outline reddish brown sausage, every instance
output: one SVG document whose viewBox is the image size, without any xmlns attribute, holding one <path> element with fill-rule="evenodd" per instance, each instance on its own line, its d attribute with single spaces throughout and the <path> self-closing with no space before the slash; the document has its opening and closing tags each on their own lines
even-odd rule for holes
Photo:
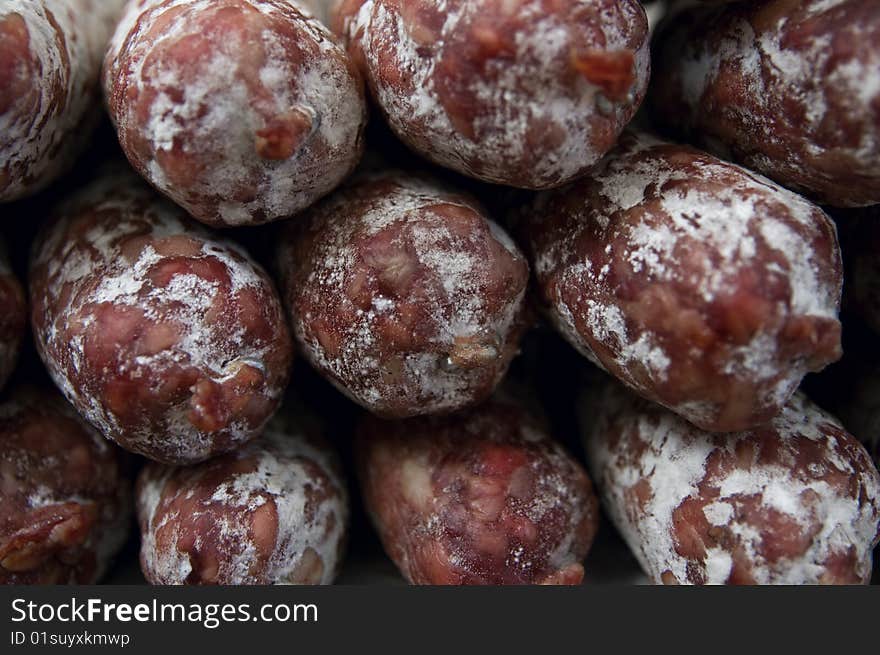
<svg viewBox="0 0 880 655">
<path fill-rule="evenodd" d="M 279 298 L 268 276 L 239 247 L 211 235 L 185 218 L 184 212 L 158 196 L 130 175 L 103 177 L 58 208 L 58 217 L 38 240 L 31 266 L 32 319 L 38 349 L 57 385 L 84 416 L 106 436 L 127 449 L 162 462 L 187 465 L 233 449 L 258 436 L 278 404 L 288 378 L 292 345 Z"/>
<path fill-rule="evenodd" d="M 375 413 L 391 417 L 451 411 L 486 399 L 500 381 L 516 353 L 524 327 L 524 301 L 529 267 L 515 245 L 472 198 L 442 186 L 433 180 L 396 173 L 367 176 L 351 184 L 292 224 L 284 236 L 278 254 L 295 335 L 307 359 L 342 391 Z"/>
<path fill-rule="evenodd" d="M 486 181 L 532 189 L 555 187 L 583 174 L 612 147 L 624 126 L 632 119 L 646 92 L 649 72 L 648 27 L 644 9 L 633 0 L 348 0 L 338 5 L 333 23 L 345 35 L 354 59 L 363 67 L 374 97 L 395 132 L 417 152 L 438 164 Z"/>
<path fill-rule="evenodd" d="M 0 389 L 1 391 L 13 369 L 17 359 L 19 348 L 27 319 L 24 293 L 21 286 L 11 270 L 3 241 L 0 239 Z"/>
<path fill-rule="evenodd" d="M 770 0 L 763 2 L 741 2 L 715 8 L 700 8 L 672 16 L 659 36 L 652 89 L 653 114 L 669 126 L 724 157 L 733 159 L 821 202 L 837 206 L 861 206 L 880 203 L 880 3 L 857 0 Z"/>
<path fill-rule="evenodd" d="M 530 243 L 538 285 L 549 316 L 572 345 L 641 394 L 672 409 L 696 425 L 709 430 L 734 431 L 765 423 L 779 412 L 807 372 L 819 370 L 841 356 L 838 316 L 842 282 L 842 263 L 834 225 L 819 208 L 757 175 L 690 148 L 665 143 L 642 134 L 628 134 L 598 172 L 566 189 L 541 195 L 527 211 L 525 231 Z"/>
<path fill-rule="evenodd" d="M 797 394 L 770 424 L 744 432 L 720 435 L 701 431 L 671 413 L 616 386 L 589 404 L 594 409 L 584 414 L 588 458 L 606 510 L 647 572 L 657 584 L 867 584 L 871 575 L 872 550 L 880 537 L 880 477 L 865 449 L 832 418 Z"/>
<path fill-rule="evenodd" d="M 306 10 L 290 0 L 132 0 L 117 30 L 105 63 L 104 87 L 123 148 L 133 165 L 144 177 L 201 221 L 218 226 L 250 225 L 286 218 L 308 206 L 337 186 L 354 168 L 362 152 L 366 109 L 361 80 L 344 52 L 325 27 Z"/>
<path fill-rule="evenodd" d="M 103 439 L 82 421 L 57 394 L 28 391 L 0 404 L 0 584 L 93 584 L 101 578 L 127 537 L 131 515 L 131 483 L 124 453 Z"/>
<path fill-rule="evenodd" d="M 341 562 L 348 520 L 347 489 L 341 479 L 335 453 L 294 415 L 274 418 L 263 437 L 237 451 L 191 468 L 174 468 L 152 463 L 142 471 L 137 488 L 137 507 L 142 536 L 141 563 L 144 574 L 152 584 L 330 584 L 336 576 Z"/>
<path fill-rule="evenodd" d="M 476 409 L 448 417 L 429 417 L 389 423 L 366 415 L 359 429 L 356 452 L 363 496 L 386 550 L 408 580 L 415 584 L 579 584 L 585 572 L 581 563 L 590 548 L 598 525 L 598 505 L 589 479 L 579 464 L 548 436 L 543 426 L 519 407 L 506 401 L 494 400 Z"/>
<path fill-rule="evenodd" d="M 101 115 L 99 77 L 102 58 L 115 23 L 126 0 L 4 0 L 0 9 L 0 202 L 13 200 L 38 192 L 67 170 L 86 145 Z"/>
</svg>

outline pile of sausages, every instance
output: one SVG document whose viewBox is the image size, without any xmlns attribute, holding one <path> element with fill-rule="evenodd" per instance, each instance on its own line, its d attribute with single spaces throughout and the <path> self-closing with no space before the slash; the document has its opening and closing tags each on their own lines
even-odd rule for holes
<svg viewBox="0 0 880 655">
<path fill-rule="evenodd" d="M 362 503 L 389 557 L 411 584 L 580 584 L 592 565 L 589 555 L 604 513 L 652 581 L 665 584 L 868 584 L 880 531 L 880 356 L 880 240 L 880 4 L 869 0 L 770 0 L 654 3 L 649 16 L 635 0 L 0 0 L 0 388 L 0 583 L 95 583 L 109 570 L 137 517 L 142 572 L 152 584 L 330 584 L 344 564 L 351 512 Z M 538 406 L 534 378 L 509 375 L 528 333 L 549 330 L 568 343 L 584 374 L 567 413 L 579 428 L 586 460 L 564 443 L 566 421 Z M 359 419 L 343 435 L 306 400 L 293 360 L 300 359 L 335 387 L 337 407 L 356 406 Z M 74 171 L 107 116 L 124 153 Z M 13 222 L 31 207 L 42 207 L 37 234 L 3 241 Z M 25 374 L 28 334 L 48 379 L 35 385 Z M 825 395 L 840 370 L 853 392 Z M 801 387 L 805 377 L 828 368 L 826 384 Z"/>
</svg>

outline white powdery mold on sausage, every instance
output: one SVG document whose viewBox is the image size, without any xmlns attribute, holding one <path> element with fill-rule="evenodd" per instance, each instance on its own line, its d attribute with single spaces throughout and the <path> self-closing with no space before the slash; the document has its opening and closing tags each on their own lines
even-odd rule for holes
<svg viewBox="0 0 880 655">
<path fill-rule="evenodd" d="M 116 29 L 105 63 L 104 84 L 111 101 L 111 112 L 124 146 L 129 136 L 147 141 L 151 155 L 145 160 L 126 149 L 135 164 L 157 187 L 204 222 L 228 226 L 246 225 L 289 217 L 326 195 L 354 168 L 360 156 L 360 135 L 367 116 L 360 81 L 346 65 L 345 52 L 309 9 L 292 0 L 247 0 L 241 3 L 271 19 L 295 23 L 306 54 L 301 62 L 286 56 L 288 48 L 269 22 L 261 34 L 267 59 L 254 76 L 243 61 L 241 35 L 233 30 L 196 64 L 191 61 L 180 62 L 171 57 L 151 57 L 151 53 L 174 44 L 190 35 L 195 18 L 216 8 L 215 0 L 134 0 Z M 293 109 L 307 113 L 313 122 L 311 132 L 292 156 L 270 162 L 260 158 L 255 148 L 255 133 L 264 127 L 267 115 L 282 116 Z M 185 189 L 167 174 L 160 157 L 179 147 L 187 154 L 213 158 Z M 112 99 L 118 85 L 141 93 L 155 92 L 146 122 L 123 99 L 118 103 Z M 251 199 L 232 198 L 228 195 L 245 183 Z M 181 89 L 183 73 L 190 79 L 195 65 L 200 73 Z M 148 34 L 162 23 L 161 33 Z"/>
<path fill-rule="evenodd" d="M 645 411 L 617 391 L 617 398 L 606 396 L 598 419 L 584 411 L 582 419 L 588 458 L 607 511 L 642 566 L 655 582 L 693 583 L 695 564 L 705 584 L 726 584 L 734 566 L 734 546 L 704 544 L 706 556 L 700 560 L 680 554 L 674 514 L 689 499 L 706 500 L 701 512 L 710 525 L 730 531 L 747 561 L 755 584 L 813 584 L 825 581 L 828 562 L 852 549 L 855 553 L 855 574 L 866 583 L 871 574 L 871 551 L 880 536 L 880 478 L 863 450 L 855 456 L 851 444 L 827 427 L 843 431 L 838 422 L 797 394 L 775 420 L 754 432 L 713 435 L 697 429 L 671 413 L 653 408 Z M 816 528 L 805 550 L 795 558 L 784 556 L 775 562 L 766 561 L 759 550 L 775 540 L 785 543 L 786 535 L 774 533 L 754 512 L 737 511 L 738 503 L 758 499 L 760 510 L 794 522 L 807 533 Z M 778 442 L 781 462 L 767 462 L 757 459 L 719 475 L 708 472 L 709 459 L 722 453 L 733 457 L 739 444 L 756 436 Z M 824 461 L 807 469 L 795 467 L 796 439 L 806 439 L 822 445 Z M 831 473 L 852 478 L 856 487 L 847 492 L 830 486 L 821 476 Z"/>
<path fill-rule="evenodd" d="M 12 433 L 7 432 L 0 441 L 4 446 L 0 456 L 0 496 L 3 502 L 14 506 L 25 515 L 50 507 L 75 505 L 84 508 L 92 506 L 97 510 L 94 523 L 83 542 L 71 545 L 72 560 L 63 562 L 70 567 L 70 579 L 56 580 L 55 584 L 94 584 L 104 577 L 114 558 L 128 539 L 132 512 L 130 480 L 123 479 L 125 465 L 118 449 L 111 445 L 83 420 L 58 395 L 44 396 L 30 388 L 15 394 L 0 405 L 0 433 L 5 422 L 12 426 Z M 39 449 L 40 443 L 17 439 L 15 421 L 28 418 L 28 414 L 43 420 L 53 417 L 75 421 L 76 429 L 69 433 L 79 440 L 77 447 L 86 447 L 91 458 L 100 460 L 107 468 L 100 472 L 117 475 L 119 484 L 116 489 L 107 489 L 101 494 L 71 487 L 70 482 L 62 477 L 36 482 L 33 478 L 46 479 L 45 470 L 62 471 L 70 453 L 58 451 L 58 455 L 47 455 Z M 82 563 L 93 566 L 88 579 L 77 579 L 76 567 Z M 52 439 L 51 431 L 38 436 L 44 439 Z M 10 449 L 10 441 L 15 441 L 17 447 Z M 34 571 L 18 571 L 26 576 Z M 57 542 L 63 541 L 63 535 L 58 535 Z"/>
<path fill-rule="evenodd" d="M 188 553 L 174 549 L 161 553 L 161 566 L 158 561 L 160 553 L 156 545 L 156 533 L 170 521 L 180 518 L 178 513 L 167 513 L 158 524 L 153 520 L 161 502 L 164 488 L 174 470 L 165 467 L 159 474 L 147 476 L 145 472 L 141 472 L 137 489 L 136 504 L 139 523 L 147 522 L 148 529 L 141 529 L 140 555 L 142 562 L 141 567 L 154 572 L 158 580 L 186 580 L 194 570 Z"/>
<path fill-rule="evenodd" d="M 228 457 L 240 460 L 255 460 L 255 470 L 231 474 L 215 487 L 211 496 L 201 498 L 196 509 L 184 517 L 177 511 L 163 512 L 160 522 L 155 521 L 157 510 L 181 497 L 192 498 L 193 490 L 200 485 L 203 472 L 198 466 L 183 473 L 180 469 L 157 467 L 143 475 L 139 486 L 138 511 L 142 524 L 147 526 L 142 535 L 141 559 L 149 578 L 154 584 L 184 584 L 194 571 L 189 553 L 176 547 L 184 532 L 204 516 L 218 522 L 220 544 L 213 544 L 224 558 L 219 563 L 217 579 L 225 584 L 288 584 L 297 581 L 297 570 L 313 553 L 320 559 L 321 575 L 312 584 L 332 584 L 341 564 L 340 557 L 348 522 L 348 499 L 345 485 L 339 475 L 337 458 L 326 446 L 314 443 L 287 420 L 277 419 L 271 422 L 262 438 Z M 251 526 L 252 511 L 271 501 L 277 513 L 277 531 L 271 556 L 264 560 L 259 557 Z M 166 547 L 157 545 L 157 532 L 170 524 L 171 528 Z M 171 477 L 185 475 L 185 484 L 170 492 L 167 485 Z M 310 508 L 309 493 L 317 488 L 328 495 Z M 204 548 L 211 535 L 197 534 L 194 546 L 198 550 Z M 317 481 L 304 463 L 317 467 L 328 479 Z M 210 471 L 210 461 L 201 467 Z"/>
<path fill-rule="evenodd" d="M 14 200 L 40 190 L 64 173 L 85 146 L 100 113 L 98 83 L 102 58 L 114 24 L 122 10 L 125 0 L 4 0 L 0 10 L 0 21 L 16 16 L 20 18 L 27 33 L 28 52 L 17 54 L 28 59 L 28 65 L 20 64 L 15 73 L 16 81 L 23 83 L 30 78 L 29 92 L 14 99 L 0 116 L 0 201 Z"/>
<path fill-rule="evenodd" d="M 800 314 L 836 318 L 840 290 L 823 288 L 818 279 L 817 264 L 809 242 L 767 211 L 767 206 L 786 206 L 788 217 L 807 228 L 814 228 L 816 206 L 764 177 L 727 162 L 707 158 L 693 163 L 705 179 L 729 179 L 732 173 L 740 173 L 738 182 L 726 188 L 710 192 L 684 184 L 665 191 L 668 182 L 688 182 L 689 176 L 660 156 L 630 165 L 626 158 L 665 143 L 649 135 L 640 133 L 636 144 L 630 145 L 617 157 L 611 159 L 607 168 L 593 177 L 601 186 L 600 193 L 610 201 L 606 212 L 591 212 L 591 219 L 607 223 L 614 212 L 629 209 L 647 200 L 659 190 L 660 209 L 672 220 L 670 225 L 654 225 L 644 221 L 633 229 L 629 258 L 636 272 L 646 271 L 653 279 L 673 280 L 678 273 L 669 261 L 679 239 L 693 239 L 708 246 L 721 257 L 721 263 L 702 283 L 699 292 L 709 302 L 728 289 L 725 285 L 736 270 L 753 259 L 761 242 L 779 253 L 792 280 L 791 310 Z"/>
<path fill-rule="evenodd" d="M 539 526 L 543 520 L 553 512 L 567 514 L 566 527 L 570 529 L 561 531 L 560 538 L 553 549 L 539 554 L 544 562 L 536 562 L 532 554 L 528 554 L 522 545 L 508 544 L 504 561 L 506 566 L 519 570 L 526 574 L 540 563 L 551 571 L 560 571 L 580 563 L 573 544 L 578 536 L 573 527 L 582 524 L 591 508 L 585 501 L 583 490 L 576 488 L 566 476 L 570 474 L 569 456 L 554 442 L 551 448 L 543 453 L 544 459 L 534 459 L 526 465 L 536 477 L 531 495 L 526 498 L 514 497 L 510 489 L 499 490 L 500 496 L 492 501 L 513 506 L 517 514 L 525 517 L 535 526 Z M 444 523 L 443 515 L 456 500 L 454 496 L 449 496 L 441 505 L 436 497 L 431 499 L 434 511 L 427 514 L 420 529 L 440 541 L 450 526 Z M 447 544 L 449 564 L 467 570 L 469 557 L 473 555 L 473 546 L 464 541 L 452 540 Z M 468 531 L 472 538 L 484 535 L 491 539 L 496 528 L 489 522 L 483 524 L 478 521 L 479 513 L 471 507 L 471 516 Z M 479 488 L 481 481 L 480 477 L 467 470 L 462 470 L 460 479 L 465 487 Z M 435 469 L 437 462 L 422 462 L 425 476 L 429 476 Z M 480 432 L 475 437 L 482 438 L 488 433 Z M 541 468 L 549 469 L 542 473 Z M 451 491 L 444 488 L 444 493 Z"/>
<path fill-rule="evenodd" d="M 473 410 L 445 417 L 429 417 L 402 422 L 379 421 L 365 417 L 360 429 L 355 451 L 366 505 L 387 551 L 409 581 L 415 584 L 578 584 L 584 572 L 580 564 L 589 549 L 597 526 L 598 508 L 592 485 L 581 468 L 546 432 L 544 427 L 502 394 Z"/>
<path fill-rule="evenodd" d="M 191 408 L 189 397 L 165 408 L 160 420 L 162 428 L 147 424 L 127 425 L 102 401 L 96 381 L 75 379 L 86 375 L 85 329 L 96 321 L 101 307 L 130 308 L 152 324 L 172 326 L 176 333 L 172 343 L 153 353 L 140 355 L 119 363 L 118 373 L 136 374 L 185 367 L 197 370 L 201 378 L 221 383 L 235 373 L 232 366 L 245 363 L 267 374 L 265 362 L 277 345 L 273 339 L 249 339 L 243 327 L 227 331 L 216 330 L 206 316 L 219 296 L 234 298 L 243 291 L 274 293 L 265 273 L 237 244 L 216 238 L 186 218 L 181 210 L 164 200 L 129 173 L 105 175 L 58 207 L 62 220 L 46 233 L 33 258 L 32 267 L 45 267 L 47 286 L 39 294 L 39 305 L 55 307 L 35 328 L 40 353 L 54 382 L 90 423 L 111 439 L 124 436 L 123 447 L 154 457 L 153 448 L 160 442 L 164 457 L 189 461 L 203 459 L 212 453 L 213 435 L 195 427 L 186 415 Z M 152 243 L 144 245 L 133 262 L 122 252 L 126 237 L 146 236 L 154 241 L 182 236 L 198 244 L 197 258 L 221 263 L 228 286 L 184 271 L 175 271 L 165 285 L 159 286 L 150 278 L 157 265 L 174 257 L 159 254 Z M 68 219 L 84 208 L 96 213 L 116 212 L 115 221 L 95 224 L 82 236 L 89 246 L 68 237 Z M 232 441 L 239 444 L 253 437 L 255 430 L 244 419 L 235 419 L 226 426 Z M 282 383 L 262 389 L 268 398 L 279 400 L 284 387 Z M 57 343 L 62 334 L 71 337 L 64 345 Z M 68 286 L 73 292 L 62 295 Z"/>
<path fill-rule="evenodd" d="M 765 279 L 786 278 L 790 293 L 778 303 L 780 316 L 837 319 L 842 290 L 839 284 L 828 283 L 828 259 L 816 251 L 813 240 L 824 234 L 836 240 L 835 226 L 815 205 L 764 177 L 707 155 L 690 161 L 686 170 L 658 149 L 671 145 L 644 133 L 630 132 L 590 178 L 589 186 L 601 195 L 602 204 L 585 201 L 582 208 L 567 206 L 570 229 L 543 243 L 534 254 L 534 267 L 539 278 L 556 279 L 552 284 L 556 291 L 549 317 L 557 328 L 585 357 L 605 368 L 589 340 L 608 348 L 617 373 L 630 385 L 644 392 L 644 385 L 631 375 L 634 368 L 644 367 L 654 382 L 663 383 L 677 355 L 668 349 L 676 345 L 657 332 L 633 322 L 615 288 L 607 279 L 612 265 L 622 262 L 650 288 L 666 285 L 691 285 L 705 312 L 736 294 L 741 272 L 754 271 Z M 803 360 L 793 361 L 781 371 L 779 325 L 764 325 L 754 332 L 747 343 L 731 349 L 723 372 L 732 376 L 749 376 L 758 384 L 770 385 L 767 391 L 769 402 L 782 405 L 810 369 Z M 589 229 L 595 228 L 607 243 L 603 266 L 578 253 Z M 721 409 L 717 406 L 686 401 L 669 406 L 683 415 L 708 423 Z M 557 192 L 551 191 L 537 197 L 534 212 L 539 232 L 542 217 Z M 588 335 L 583 334 L 574 316 L 583 305 Z M 725 186 L 700 187 L 699 181 L 725 180 Z M 642 219 L 636 223 L 628 222 L 627 215 L 642 209 Z"/>
<path fill-rule="evenodd" d="M 315 305 L 319 297 L 341 298 L 347 310 L 354 307 L 347 295 L 354 267 L 363 256 L 357 231 L 372 235 L 399 229 L 401 237 L 411 237 L 417 269 L 429 273 L 425 281 L 419 283 L 419 300 L 377 293 L 369 309 L 352 309 L 354 316 L 346 327 L 338 355 L 329 352 L 315 332 L 311 315 L 293 316 L 293 330 L 306 356 L 321 371 L 330 371 L 332 384 L 355 401 L 380 410 L 389 398 L 401 393 L 408 397 L 421 399 L 419 413 L 436 413 L 460 408 L 471 403 L 475 377 L 471 371 L 447 363 L 457 343 L 490 335 L 500 351 L 520 329 L 525 301 L 525 286 L 497 312 L 486 306 L 482 285 L 492 276 L 492 263 L 477 256 L 488 237 L 500 243 L 509 255 L 524 262 L 524 257 L 504 230 L 488 218 L 486 231 L 476 230 L 466 236 L 454 234 L 436 217 L 418 215 L 441 203 L 483 214 L 481 209 L 464 197 L 429 180 L 392 172 L 359 178 L 363 180 L 390 180 L 394 190 L 363 201 L 342 191 L 317 210 L 328 222 L 324 224 L 319 245 L 321 256 L 316 258 L 307 278 L 309 303 Z M 430 351 L 411 350 L 402 357 L 401 368 L 406 380 L 401 391 L 399 382 L 385 381 L 386 362 L 381 358 L 380 321 L 404 315 L 414 303 L 429 310 L 428 323 L 434 330 L 426 339 Z M 496 383 L 503 376 L 506 365 L 496 372 Z M 350 203 L 361 203 L 355 210 Z"/>
<path fill-rule="evenodd" d="M 764 33 L 759 36 L 747 22 L 741 20 L 721 44 L 717 52 L 702 51 L 694 59 L 684 59 L 682 63 L 682 81 L 685 93 L 684 98 L 692 108 L 696 108 L 707 85 L 711 84 L 719 74 L 722 62 L 729 66 L 733 61 L 743 73 L 751 96 L 760 99 L 769 86 L 782 85 L 787 100 L 796 101 L 803 110 L 808 125 L 818 130 L 828 110 L 825 93 L 821 86 L 803 83 L 813 78 L 816 70 L 826 70 L 830 54 L 830 36 L 815 40 L 808 58 L 802 53 L 792 53 L 779 42 L 779 34 Z M 731 111 L 739 113 L 750 130 L 759 130 L 767 139 L 774 140 L 778 138 L 771 126 L 750 113 L 747 108 L 733 107 Z M 801 164 L 794 160 L 788 163 L 801 171 Z M 850 66 L 841 68 L 835 75 L 843 75 Z M 785 16 L 780 16 L 779 28 L 783 27 L 786 20 Z"/>
<path fill-rule="evenodd" d="M 850 200 L 842 174 L 866 181 L 880 178 L 880 48 L 843 46 L 847 41 L 858 44 L 871 43 L 871 35 L 880 35 L 880 14 L 857 13 L 849 20 L 846 13 L 861 8 L 852 0 L 805 0 L 793 7 L 780 0 L 761 8 L 724 8 L 702 15 L 690 34 L 672 33 L 666 51 L 676 61 L 667 63 L 691 116 L 667 116 L 682 123 L 721 157 L 737 159 L 747 166 L 833 206 L 866 206 L 880 201 L 880 196 L 863 188 Z M 733 83 L 745 87 L 731 99 Z M 716 131 L 716 119 L 725 123 L 722 132 Z M 705 95 L 710 88 L 714 95 L 710 104 Z M 837 181 L 842 189 L 833 190 Z M 673 17 L 670 32 L 675 32 Z M 669 82 L 664 75 L 659 83 Z"/>
<path fill-rule="evenodd" d="M 635 77 L 631 90 L 632 98 L 621 104 L 608 101 L 601 88 L 582 77 L 571 83 L 571 58 L 575 48 L 592 46 L 610 52 L 626 50 L 631 32 L 626 31 L 636 22 L 632 7 L 604 8 L 608 18 L 602 26 L 604 43 L 582 43 L 582 38 L 566 20 L 566 15 L 549 10 L 538 0 L 521 0 L 507 4 L 505 11 L 521 20 L 524 28 L 503 37 L 512 39 L 512 51 L 487 62 L 487 72 L 461 81 L 477 101 L 472 127 L 475 138 L 464 136 L 442 101 L 435 76 L 446 54 L 451 36 L 476 19 L 484 9 L 482 0 L 435 3 L 447 15 L 441 29 L 431 42 L 431 55 L 424 55 L 424 44 L 415 39 L 398 11 L 390 11 L 382 1 L 367 0 L 347 25 L 347 37 L 361 47 L 368 62 L 375 62 L 379 51 L 393 50 L 399 69 L 409 76 L 406 90 L 397 89 L 368 64 L 368 73 L 381 107 L 394 131 L 432 161 L 485 181 L 537 189 L 555 187 L 581 175 L 606 153 L 595 142 L 592 118 L 603 112 L 596 107 L 608 103 L 605 114 L 621 121 L 621 129 L 637 108 L 648 81 L 650 66 L 649 48 L 646 41 L 635 53 Z M 547 149 L 539 158 L 533 157 L 530 132 L 537 124 L 563 139 L 551 148 L 545 141 L 538 146 Z M 512 179 L 511 163 L 529 161 L 531 180 Z M 569 4 L 589 6 L 593 0 Z M 620 16 L 628 16 L 621 29 Z"/>
</svg>

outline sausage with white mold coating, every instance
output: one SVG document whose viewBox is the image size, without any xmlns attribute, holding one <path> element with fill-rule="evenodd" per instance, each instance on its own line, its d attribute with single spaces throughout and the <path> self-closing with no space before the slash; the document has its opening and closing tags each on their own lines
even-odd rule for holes
<svg viewBox="0 0 880 655">
<path fill-rule="evenodd" d="M 150 182 L 201 221 L 219 227 L 253 225 L 286 218 L 306 208 L 337 186 L 355 167 L 362 153 L 366 106 L 361 78 L 334 37 L 305 7 L 289 0 L 132 0 L 118 27 L 105 63 L 104 84 L 111 116 L 119 133 L 121 145 L 134 167 Z"/>
<path fill-rule="evenodd" d="M 796 394 L 778 416 L 764 426 L 732 434 L 708 433 L 614 384 L 598 397 L 585 403 L 582 417 L 588 460 L 606 510 L 646 572 L 658 584 L 868 584 L 872 573 L 872 550 L 880 538 L 880 476 L 864 447 L 833 418 Z"/>
<path fill-rule="evenodd" d="M 278 294 L 265 272 L 237 245 L 214 236 L 190 220 L 185 213 L 127 173 L 102 177 L 57 207 L 55 218 L 37 239 L 31 263 L 30 287 L 33 329 L 38 350 L 54 381 L 79 411 L 107 437 L 128 450 L 165 463 L 191 464 L 233 449 L 258 436 L 277 407 L 289 377 L 293 345 Z"/>
<path fill-rule="evenodd" d="M 507 234 L 488 217 L 476 201 L 429 178 L 389 171 L 360 177 L 286 227 L 278 251 L 284 298 L 290 312 L 294 333 L 306 358 L 345 394 L 374 413 L 395 418 L 453 411 L 486 399 L 498 385 L 519 348 L 519 340 L 527 325 L 525 300 L 529 265 Z"/>
<path fill-rule="evenodd" d="M 332 25 L 347 41 L 354 60 L 362 67 L 374 98 L 397 135 L 415 151 L 435 163 L 484 181 L 529 189 L 553 188 L 585 174 L 614 144 L 624 126 L 632 119 L 646 93 L 650 68 L 647 19 L 641 4 L 632 0 L 345 0 L 336 4 Z"/>
<path fill-rule="evenodd" d="M 841 357 L 839 310 L 842 282 L 842 259 L 834 225 L 820 208 L 760 176 L 689 147 L 670 144 L 641 133 L 630 132 L 593 175 L 566 188 L 542 194 L 524 210 L 522 230 L 530 249 L 540 296 L 549 317 L 566 339 L 579 351 L 644 396 L 671 409 L 701 428 L 716 431 L 736 431 L 764 423 L 777 414 L 808 372 L 820 370 Z"/>
<path fill-rule="evenodd" d="M 0 390 L 4 387 L 15 366 L 18 356 L 19 350 L 27 319 L 27 313 L 23 289 L 11 270 L 4 243 L 0 237 Z"/>
<path fill-rule="evenodd" d="M 880 3 L 857 0 L 769 0 L 762 2 L 741 2 L 713 7 L 697 7 L 672 15 L 661 29 L 656 40 L 651 96 L 652 114 L 676 132 L 726 158 L 732 159 L 824 204 L 843 207 L 865 206 L 880 203 Z"/>
<path fill-rule="evenodd" d="M 140 562 L 148 582 L 161 585 L 204 584 L 246 585 L 285 584 L 331 584 L 340 569 L 348 525 L 348 499 L 336 455 L 310 424 L 284 409 L 271 421 L 263 437 L 237 451 L 190 468 L 175 468 L 152 463 L 143 470 L 137 484 L 137 506 L 142 539 Z"/>
<path fill-rule="evenodd" d="M 549 436 L 543 424 L 514 403 L 496 398 L 477 408 L 445 417 L 422 417 L 401 421 L 385 421 L 366 415 L 358 429 L 355 449 L 363 498 L 388 554 L 411 583 L 455 585 L 580 584 L 584 574 L 582 562 L 591 547 L 598 525 L 598 504 L 589 479 L 579 464 Z"/>
<path fill-rule="evenodd" d="M 132 508 L 128 458 L 125 453 L 102 438 L 76 414 L 62 398 L 54 393 L 29 389 L 19 391 L 0 405 L 0 584 L 93 584 L 100 580 L 128 536 Z"/>
<path fill-rule="evenodd" d="M 38 192 L 66 172 L 86 146 L 102 114 L 99 79 L 102 59 L 114 26 L 122 11 L 125 0 L 4 0 L 0 9 L 0 202 L 16 200 Z"/>
</svg>

